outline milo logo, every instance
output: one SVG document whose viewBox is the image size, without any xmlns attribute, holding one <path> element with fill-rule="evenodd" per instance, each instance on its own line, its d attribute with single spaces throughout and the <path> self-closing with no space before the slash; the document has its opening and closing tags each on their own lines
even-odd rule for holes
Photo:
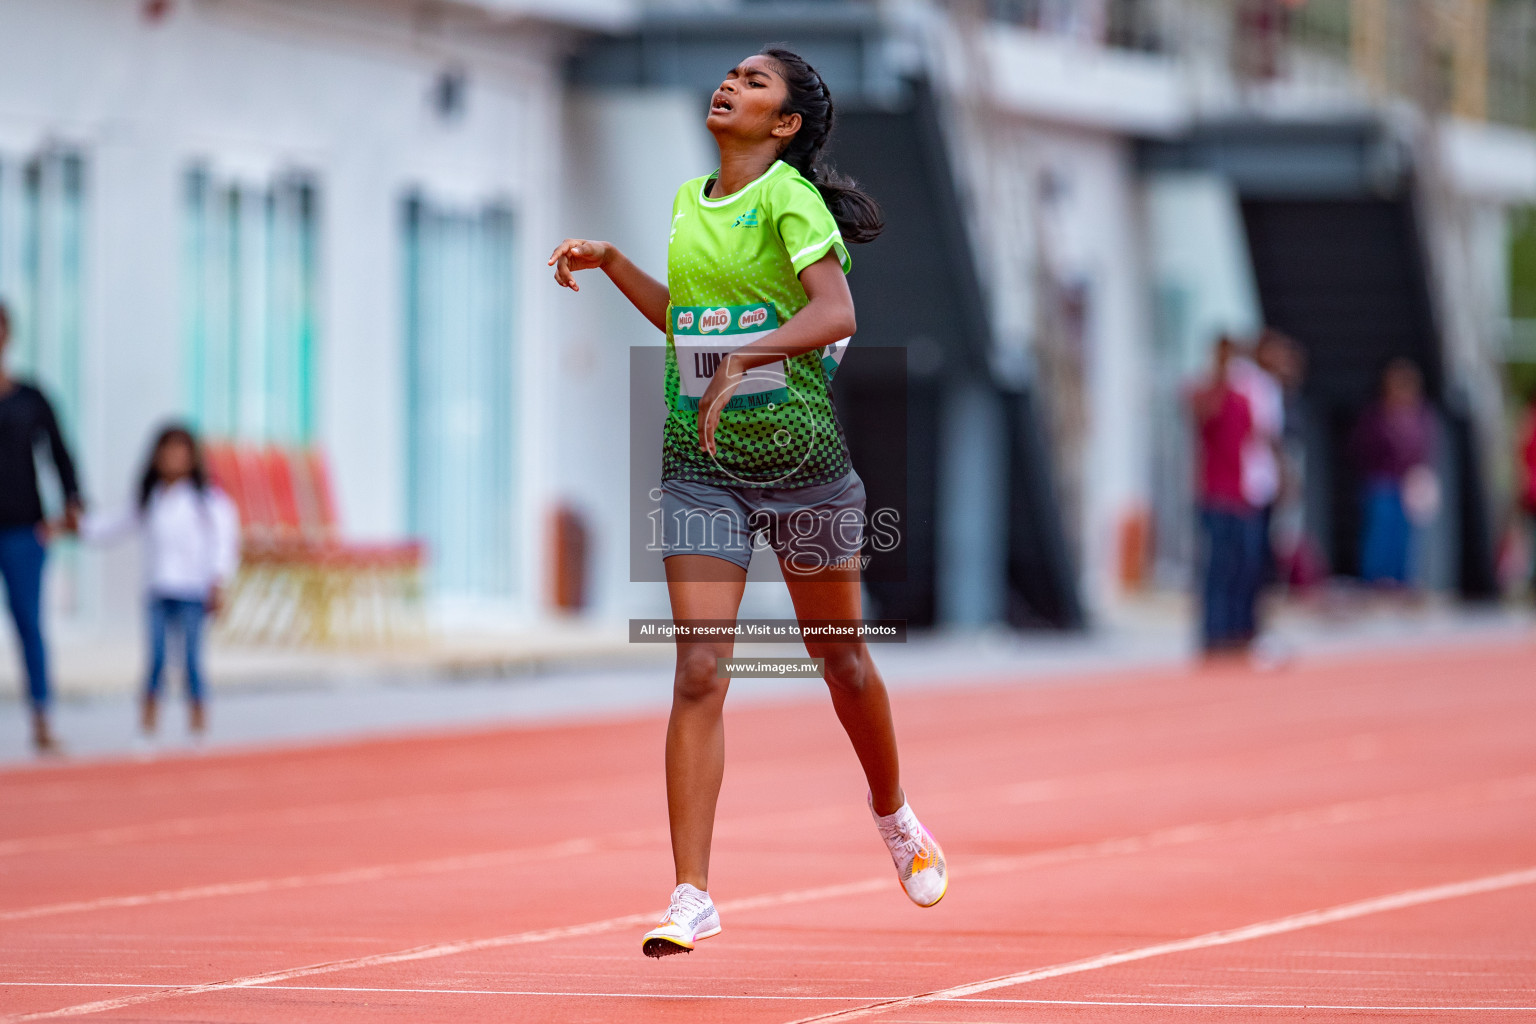
<svg viewBox="0 0 1536 1024">
<path fill-rule="evenodd" d="M 745 310 L 739 314 L 737 322 L 738 329 L 746 329 L 766 323 L 768 316 L 767 307 L 758 307 Z"/>
<path fill-rule="evenodd" d="M 701 334 L 706 334 L 712 331 L 724 332 L 730 327 L 731 315 L 729 310 L 725 308 L 704 310 L 700 317 L 699 330 Z"/>
<path fill-rule="evenodd" d="M 689 310 L 678 313 L 676 327 L 677 330 L 688 330 L 693 326 L 695 319 L 695 315 L 693 311 Z"/>
</svg>

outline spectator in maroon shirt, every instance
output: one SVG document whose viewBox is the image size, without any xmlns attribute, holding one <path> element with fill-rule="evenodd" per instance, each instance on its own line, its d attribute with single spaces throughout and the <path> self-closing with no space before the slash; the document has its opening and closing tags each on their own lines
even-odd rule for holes
<svg viewBox="0 0 1536 1024">
<path fill-rule="evenodd" d="M 1229 366 L 1238 350 L 1232 339 L 1224 336 L 1217 343 L 1212 374 L 1191 395 L 1191 407 L 1197 432 L 1198 454 L 1199 515 L 1203 542 L 1201 644 L 1207 655 L 1245 651 L 1255 637 L 1257 588 L 1253 581 L 1262 566 L 1262 525 L 1258 511 L 1248 503 L 1243 490 L 1243 450 L 1254 430 L 1254 418 L 1248 400 L 1229 384 Z"/>
</svg>

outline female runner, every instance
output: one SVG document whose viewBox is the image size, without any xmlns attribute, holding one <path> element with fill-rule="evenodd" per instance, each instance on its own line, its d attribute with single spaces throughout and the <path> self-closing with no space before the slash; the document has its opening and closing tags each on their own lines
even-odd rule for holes
<svg viewBox="0 0 1536 1024">
<path fill-rule="evenodd" d="M 675 196 L 665 285 L 644 273 L 609 242 L 566 238 L 548 260 L 560 285 L 578 291 L 574 272 L 600 268 L 643 315 L 667 336 L 662 510 L 664 562 L 674 620 L 736 620 L 755 538 L 763 537 L 775 550 L 801 624 L 859 619 L 865 489 L 852 467 L 832 405 L 829 381 L 856 323 L 845 275 L 851 265 L 844 241 L 869 242 L 883 227 L 877 205 L 853 183 L 818 164 L 833 125 L 833 98 L 815 70 L 790 50 L 768 48 L 733 67 L 713 95 L 706 122 L 719 148 L 719 170 L 684 183 Z M 653 958 L 686 951 L 722 929 L 707 886 L 712 830 L 724 764 L 723 706 L 729 680 L 717 677 L 717 659 L 732 656 L 733 641 L 678 639 L 673 702 L 666 740 L 667 797 L 677 884 L 661 923 L 643 936 L 642 951 Z M 808 654 L 822 659 L 831 699 L 867 776 L 870 809 L 908 896 L 921 907 L 936 905 L 947 889 L 947 870 L 941 849 L 907 804 L 899 779 L 897 747 L 887 692 L 863 643 L 807 639 Z"/>
</svg>

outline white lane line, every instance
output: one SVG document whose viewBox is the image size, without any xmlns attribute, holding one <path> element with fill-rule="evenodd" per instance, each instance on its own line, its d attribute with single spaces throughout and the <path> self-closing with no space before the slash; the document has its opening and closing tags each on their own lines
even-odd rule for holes
<svg viewBox="0 0 1536 1024">
<path fill-rule="evenodd" d="M 324 825 L 441 810 L 449 802 L 463 810 L 504 806 L 517 800 L 517 791 L 504 786 L 454 793 L 427 793 L 414 796 L 334 803 L 298 808 L 279 808 L 203 816 L 173 818 L 145 824 L 124 825 L 73 832 L 0 840 L 0 857 L 95 848 L 224 832 L 247 828 L 272 828 L 291 825 Z M 991 792 L 971 790 L 967 793 L 1011 803 L 1035 803 L 1123 788 L 1131 781 L 1145 776 L 1144 768 L 1003 785 Z M 716 836 L 722 838 L 735 828 L 746 834 L 758 834 L 764 823 L 791 815 L 802 821 L 807 813 L 805 809 L 717 821 Z M 818 808 L 808 813 L 826 815 L 841 810 L 841 804 Z M 944 796 L 930 797 L 931 802 L 943 801 Z M 667 829 L 662 829 L 657 833 L 666 839 Z"/>
<path fill-rule="evenodd" d="M 1323 825 L 1350 823 L 1436 804 L 1442 797 L 1498 799 L 1524 795 L 1536 788 L 1536 775 L 1442 788 L 1424 793 L 1348 802 L 1257 818 L 1176 827 L 1136 836 L 1075 845 L 1016 856 L 988 858 L 966 866 L 965 877 L 1005 873 L 1052 863 L 1130 854 L 1147 850 L 1214 839 L 1269 834 Z M 201 985 L 164 987 L 144 994 L 29 1015 L 0 1018 L 0 1024 L 100 1012 L 151 1001 L 222 990 L 262 986 L 296 978 L 496 948 L 597 934 L 656 920 L 654 914 L 642 913 L 571 926 L 529 931 L 475 940 L 434 944 L 392 953 L 335 961 Z M 719 902 L 721 912 L 734 912 L 877 892 L 891 886 L 885 875 L 838 885 L 790 891 Z"/>
<path fill-rule="evenodd" d="M 1314 826 L 1351 823 L 1439 804 L 1524 798 L 1536 795 L 1535 774 L 1451 786 L 1415 793 L 1339 803 L 1260 817 L 1174 826 L 1138 836 L 1123 837 L 1011 856 L 984 858 L 966 865 L 968 876 L 996 874 L 1068 860 L 1128 854 L 1159 847 L 1243 835 L 1293 831 Z M 665 837 L 665 831 L 644 828 L 599 839 L 576 838 L 533 850 L 506 850 L 321 873 L 207 884 L 145 893 L 110 896 L 0 911 L 0 923 L 89 911 L 139 907 L 329 885 L 348 884 L 491 867 L 529 856 L 576 856 Z"/>
<path fill-rule="evenodd" d="M 517 797 L 517 790 L 507 787 L 491 787 L 460 792 L 437 792 L 299 807 L 273 808 L 197 817 L 174 818 L 143 824 L 114 826 L 83 831 L 0 840 L 0 857 L 48 851 L 83 849 L 257 827 L 267 828 L 295 824 L 329 824 L 354 820 L 406 814 L 423 805 L 428 810 L 439 810 L 449 801 L 487 807 L 506 804 Z M 1149 770 L 1169 775 L 1208 772 L 1213 764 L 1230 760 L 1226 753 L 1151 766 L 1141 765 L 1077 775 L 1005 783 L 995 787 L 972 788 L 956 793 L 929 795 L 926 804 L 949 803 L 965 798 L 993 805 L 997 803 L 1024 804 L 1145 789 Z M 1312 740 L 1275 749 L 1288 763 L 1313 762 L 1338 744 L 1327 741 Z M 717 821 L 717 839 L 736 826 L 757 834 L 759 819 L 783 818 L 784 813 Z M 601 791 L 601 784 L 585 783 L 572 788 Z M 817 810 L 823 814 L 835 809 L 831 806 Z"/>
<path fill-rule="evenodd" d="M 400 951 L 322 963 L 199 985 L 164 987 L 148 992 L 45 1011 L 1 1017 L 0 1024 L 9 1024 L 99 1013 L 166 999 L 228 990 L 267 986 L 304 977 L 450 956 L 464 953 L 588 936 L 656 922 L 657 913 L 649 912 L 611 918 L 577 925 L 527 931 L 481 939 L 431 944 Z M 718 903 L 721 912 L 741 911 L 845 897 L 891 887 L 890 880 L 884 877 L 837 885 L 765 895 Z"/>
<path fill-rule="evenodd" d="M 451 995 L 569 998 L 698 1000 L 848 1002 L 904 998 L 900 997 L 868 996 L 757 994 L 715 994 L 680 992 L 624 992 L 340 986 L 272 984 L 261 988 L 283 991 L 372 994 Z M 978 997 L 953 1001 L 986 1005 L 1093 1006 L 1113 1007 L 1326 1010 L 1445 1012 L 1507 1012 L 1536 1011 L 1536 1006 L 1499 1006 L 1487 1005 L 1453 1006 L 1334 1004 L 1293 1004 L 1186 1002 L 1127 1000 L 1020 999 Z M 0 987 L 79 988 L 132 988 L 157 989 L 165 986 L 134 983 L 88 982 L 3 982 Z M 957 1024 L 953 1019 L 929 1022 L 913 1018 L 893 1018 L 888 1024 Z"/>
<path fill-rule="evenodd" d="M 1121 1006 L 1163 1008 L 1206 1008 L 1391 1011 L 1494 1011 L 1507 1012 L 1536 1010 L 1536 1006 L 1500 1006 L 1484 1005 L 1450 1006 L 1334 1004 L 1311 1003 L 1305 1004 L 1223 1003 L 1169 1002 L 1131 1000 L 1115 1001 L 975 998 L 964 1000 L 965 1003 L 1080 1006 Z M 956 1024 L 951 1020 L 944 1024 Z"/>
<path fill-rule="evenodd" d="M 78 912 L 137 907 L 210 898 L 249 895 L 317 886 L 362 883 L 404 877 L 500 866 L 527 858 L 569 857 L 596 852 L 600 845 L 592 839 L 574 839 L 535 848 L 505 850 L 305 875 L 297 875 L 202 885 L 137 894 L 105 897 L 29 907 L 0 913 L 0 922 L 18 921 Z"/>
<path fill-rule="evenodd" d="M 891 998 L 868 996 L 758 994 L 754 995 L 671 992 L 604 992 L 582 991 L 423 988 L 352 986 L 312 986 L 277 984 L 261 987 L 276 990 L 368 994 L 455 995 L 568 998 L 698 1000 L 847 1002 Z M 1511 1012 L 1536 1011 L 1536 1006 L 1424 1006 L 1410 1005 L 1225 1003 L 1124 1000 L 1072 1000 L 984 998 L 963 999 L 964 1003 L 1055 1006 L 1117 1006 L 1159 1008 L 1199 1008 L 1445 1012 Z M 103 983 L 27 983 L 6 983 L 0 986 L 143 988 L 153 988 L 158 986 Z M 889 1024 L 957 1024 L 952 1019 L 928 1022 L 913 1018 L 895 1018 Z"/>
<path fill-rule="evenodd" d="M 1426 904 L 1536 884 L 1536 867 L 1485 877 L 1395 893 L 1244 926 L 1035 969 L 886 1002 L 796 1020 L 790 1024 L 855 1020 L 929 1003 L 966 1001 L 969 997 L 1005 988 L 1172 954 L 1224 946 Z"/>
<path fill-rule="evenodd" d="M 1227 1008 L 1240 1010 L 1277 1009 L 1308 1011 L 1328 1010 L 1351 1011 L 1424 1012 L 1519 1012 L 1536 1010 L 1536 1007 L 1454 1006 L 1379 1006 L 1344 1004 L 1260 1004 L 1125 1002 L 1061 1001 L 1044 1000 L 1027 1001 L 1021 1000 L 1017 1002 L 1045 1006 L 1115 1006 L 1157 1008 Z M 991 1021 L 961 1019 L 953 1017 L 931 1019 L 902 1017 L 889 1019 L 885 1024 L 995 1024 Z M 1011 1024 L 1000 1020 L 997 1024 Z"/>
<path fill-rule="evenodd" d="M 172 998 L 265 985 L 322 974 L 453 955 L 459 953 L 601 933 L 623 926 L 654 922 L 655 914 L 637 914 L 574 926 L 518 933 L 479 940 L 432 944 L 387 954 L 340 960 L 198 985 L 166 987 L 143 993 L 70 1006 L 55 1010 L 0 1017 L 4 1024 L 94 1014 Z"/>
<path fill-rule="evenodd" d="M 863 995 L 859 996 L 760 994 L 713 994 L 678 992 L 604 992 L 582 991 L 430 988 L 373 987 L 365 986 L 317 986 L 274 984 L 260 987 L 271 990 L 374 994 L 452 995 L 571 998 L 714 1000 L 761 1001 L 862 1002 L 893 997 Z M 113 983 L 107 982 L 0 982 L 0 990 L 9 987 L 66 988 L 164 989 L 163 985 Z"/>
<path fill-rule="evenodd" d="M 115 826 L 78 832 L 29 837 L 0 841 L 0 857 L 124 844 L 138 841 L 202 835 L 244 827 L 272 828 L 287 825 L 324 824 L 397 815 L 441 809 L 447 803 L 471 805 L 466 810 L 516 802 L 517 792 L 508 786 L 448 793 L 427 793 L 411 796 L 323 804 L 309 807 L 257 810 L 205 816 L 173 818 L 147 824 Z"/>
</svg>

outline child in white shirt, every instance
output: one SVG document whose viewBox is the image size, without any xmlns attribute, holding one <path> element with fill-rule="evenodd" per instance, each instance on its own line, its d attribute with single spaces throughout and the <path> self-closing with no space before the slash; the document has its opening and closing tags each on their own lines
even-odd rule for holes
<svg viewBox="0 0 1536 1024">
<path fill-rule="evenodd" d="M 110 541 L 137 531 L 143 539 L 149 627 L 150 659 L 143 698 L 141 725 L 146 736 L 154 734 L 169 633 L 179 633 L 185 662 L 191 732 L 200 737 L 206 727 L 205 696 L 201 666 L 201 633 L 205 617 L 219 612 L 223 588 L 239 564 L 239 517 L 230 499 L 208 480 L 198 440 L 188 428 L 174 424 L 163 429 L 156 438 L 144 470 L 135 507 L 111 517 L 87 516 L 80 528 L 86 540 Z"/>
</svg>

